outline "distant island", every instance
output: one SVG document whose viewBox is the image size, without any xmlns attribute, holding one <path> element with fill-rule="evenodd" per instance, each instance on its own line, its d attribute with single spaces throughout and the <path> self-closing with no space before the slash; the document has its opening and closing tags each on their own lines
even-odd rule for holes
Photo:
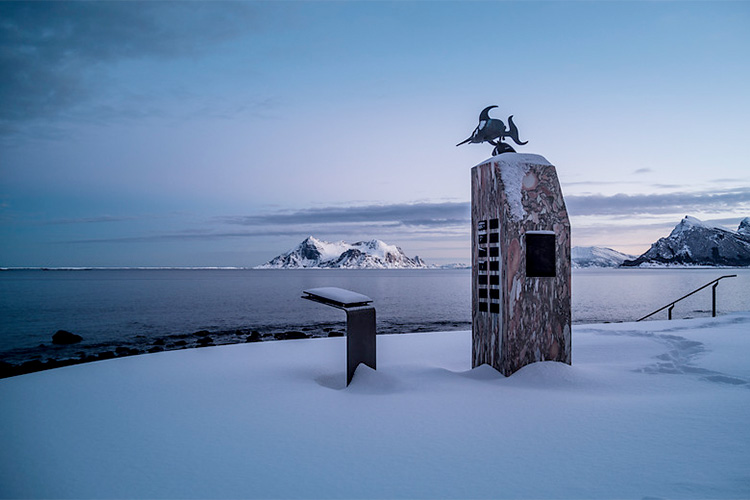
<svg viewBox="0 0 750 500">
<path fill-rule="evenodd" d="M 293 249 L 270 260 L 255 269 L 425 269 L 437 267 L 428 265 L 418 256 L 411 258 L 404 253 L 401 248 L 376 239 L 351 243 L 343 241 L 335 242 L 328 242 L 309 236 Z M 450 265 L 454 268 L 461 265 Z"/>
<path fill-rule="evenodd" d="M 622 264 L 623 267 L 660 267 L 673 266 L 677 267 L 696 266 L 708 266 L 741 267 L 750 266 L 750 217 L 744 218 L 740 223 L 738 229 L 734 231 L 711 225 L 691 216 L 687 216 L 679 222 L 668 236 L 660 239 L 651 245 L 650 249 L 637 258 L 625 260 Z"/>
</svg>

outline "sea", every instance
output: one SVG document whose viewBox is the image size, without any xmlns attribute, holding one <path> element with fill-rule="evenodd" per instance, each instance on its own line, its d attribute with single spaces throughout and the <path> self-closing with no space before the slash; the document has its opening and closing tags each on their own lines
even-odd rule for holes
<svg viewBox="0 0 750 500">
<path fill-rule="evenodd" d="M 244 342 L 344 335 L 345 312 L 300 298 L 304 289 L 328 286 L 348 289 L 370 296 L 376 309 L 378 334 L 464 330 L 471 329 L 471 271 L 467 269 L 389 270 L 336 270 L 176 269 L 11 269 L 0 271 L 0 362 L 16 366 L 23 363 L 67 359 L 89 360 L 167 350 Z M 572 314 L 573 324 L 634 321 L 721 276 L 737 275 L 720 281 L 717 290 L 718 314 L 750 310 L 750 269 L 718 268 L 618 269 L 589 268 L 572 270 Z M 672 318 L 711 316 L 712 296 L 710 286 L 675 305 Z M 52 344 L 52 335 L 62 329 L 83 337 L 80 343 L 62 346 Z M 667 319 L 666 309 L 650 319 Z"/>
</svg>

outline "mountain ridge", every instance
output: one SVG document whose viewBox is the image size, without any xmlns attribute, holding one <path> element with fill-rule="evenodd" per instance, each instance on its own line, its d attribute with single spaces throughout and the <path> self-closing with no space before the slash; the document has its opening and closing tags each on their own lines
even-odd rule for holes
<svg viewBox="0 0 750 500">
<path fill-rule="evenodd" d="M 408 257 L 398 246 L 388 244 L 376 239 L 351 243 L 341 241 L 332 243 L 309 236 L 290 251 L 275 257 L 264 264 L 255 267 L 255 269 L 410 269 L 425 269 L 429 267 L 418 255 L 413 258 Z"/>
<path fill-rule="evenodd" d="M 635 259 L 623 261 L 623 267 L 697 266 L 709 266 L 742 267 L 750 266 L 750 217 L 743 218 L 736 231 L 710 225 L 692 216 L 685 216 L 674 228 L 668 236 L 661 238 L 651 245 L 650 249 Z"/>
</svg>

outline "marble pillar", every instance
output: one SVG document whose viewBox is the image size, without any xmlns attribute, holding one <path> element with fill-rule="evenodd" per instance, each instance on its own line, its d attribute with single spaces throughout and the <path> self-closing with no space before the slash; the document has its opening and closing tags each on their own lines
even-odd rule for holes
<svg viewBox="0 0 750 500">
<path fill-rule="evenodd" d="M 528 364 L 539 361 L 557 361 L 571 364 L 571 286 L 570 223 L 555 168 L 542 156 L 530 154 L 502 153 L 472 168 L 472 295 L 473 367 L 487 363 L 507 376 Z"/>
</svg>

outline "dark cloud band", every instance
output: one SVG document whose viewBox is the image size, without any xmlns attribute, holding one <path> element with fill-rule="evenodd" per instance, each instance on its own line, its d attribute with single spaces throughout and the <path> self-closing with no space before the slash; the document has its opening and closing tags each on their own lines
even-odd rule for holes
<svg viewBox="0 0 750 500">
<path fill-rule="evenodd" d="M 722 191 L 686 193 L 682 192 L 659 194 L 625 195 L 627 194 L 571 196 L 565 197 L 570 216 L 605 215 L 644 215 L 649 214 L 660 215 L 676 213 L 688 213 L 700 211 L 725 211 L 729 210 L 750 211 L 750 186 L 735 189 Z"/>
<path fill-rule="evenodd" d="M 279 212 L 261 215 L 221 217 L 221 222 L 249 226 L 343 223 L 352 222 L 380 222 L 408 226 L 453 226 L 467 223 L 470 219 L 470 204 L 466 201 L 445 203 L 426 203 L 315 208 L 289 212 Z M 625 194 L 605 195 L 573 195 L 565 197 L 570 216 L 630 216 L 651 214 L 658 215 L 704 211 L 721 211 L 734 210 L 739 213 L 750 210 L 750 186 L 717 192 L 707 192 L 630 195 Z"/>
<path fill-rule="evenodd" d="M 409 226 L 450 226 L 467 223 L 470 219 L 470 208 L 468 203 L 462 202 L 451 202 L 449 203 L 426 203 L 358 206 L 348 207 L 330 207 L 307 209 L 291 212 L 283 212 L 261 215 L 224 217 L 219 219 L 225 223 L 249 226 L 315 224 L 364 222 L 374 223 L 378 222 Z"/>
</svg>

